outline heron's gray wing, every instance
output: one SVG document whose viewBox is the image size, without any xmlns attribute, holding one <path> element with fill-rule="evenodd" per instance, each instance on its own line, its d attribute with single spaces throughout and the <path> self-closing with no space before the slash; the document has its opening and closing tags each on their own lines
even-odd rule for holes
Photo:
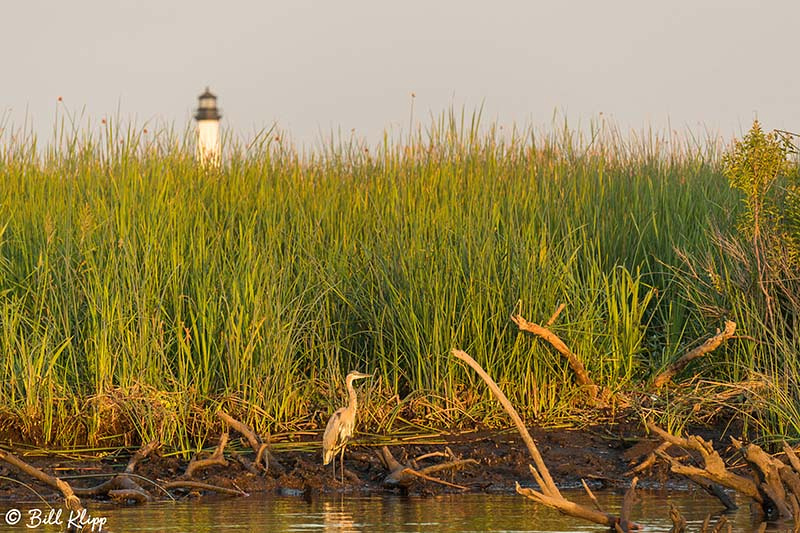
<svg viewBox="0 0 800 533">
<path fill-rule="evenodd" d="M 336 410 L 330 418 L 327 424 L 323 437 L 322 445 L 323 449 L 323 464 L 326 465 L 333 459 L 341 444 L 339 441 L 339 435 L 342 415 L 345 410 L 344 406 Z"/>
</svg>

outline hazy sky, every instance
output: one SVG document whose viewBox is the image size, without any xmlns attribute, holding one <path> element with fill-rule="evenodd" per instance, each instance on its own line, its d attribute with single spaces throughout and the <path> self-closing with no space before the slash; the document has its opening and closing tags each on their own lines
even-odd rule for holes
<svg viewBox="0 0 800 533">
<path fill-rule="evenodd" d="M 238 1 L 234 0 L 70 1 L 4 0 L 0 25 L 0 114 L 7 127 L 32 119 L 35 131 L 49 139 L 59 95 L 72 112 L 85 108 L 85 117 L 95 122 L 117 112 L 140 123 L 162 120 L 182 128 L 190 119 L 197 95 L 208 85 L 218 94 L 224 125 L 246 136 L 275 122 L 298 142 L 310 145 L 333 129 L 352 130 L 374 144 L 384 129 L 407 130 L 413 92 L 415 118 L 424 120 L 451 107 L 473 109 L 483 103 L 485 120 L 547 127 L 555 110 L 575 121 L 585 122 L 603 112 L 624 128 L 705 128 L 729 136 L 747 129 L 756 114 L 766 127 L 800 131 L 800 1 L 677 0 L 665 1 L 570 1 L 332 0 Z"/>
</svg>

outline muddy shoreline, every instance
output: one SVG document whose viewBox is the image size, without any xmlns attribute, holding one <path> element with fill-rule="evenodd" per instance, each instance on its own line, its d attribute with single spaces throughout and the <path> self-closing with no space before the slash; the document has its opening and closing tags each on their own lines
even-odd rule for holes
<svg viewBox="0 0 800 533">
<path fill-rule="evenodd" d="M 229 460 L 227 466 L 211 466 L 196 473 L 193 480 L 246 492 L 310 498 L 332 493 L 371 494 L 405 492 L 415 495 L 431 495 L 462 491 L 446 485 L 419 479 L 406 488 L 386 488 L 383 482 L 389 473 L 377 456 L 382 444 L 361 439 L 347 449 L 345 464 L 348 474 L 343 483 L 333 477 L 331 466 L 323 466 L 314 435 L 304 435 L 301 441 L 306 451 L 274 450 L 273 455 L 279 464 L 260 474 L 250 472 L 236 460 Z M 659 445 L 659 439 L 645 433 L 644 428 L 628 425 L 603 425 L 578 429 L 531 429 L 532 434 L 555 481 L 562 487 L 580 487 L 582 478 L 595 490 L 627 488 L 632 477 L 625 474 Z M 530 456 L 518 434 L 512 430 L 443 434 L 435 438 L 407 439 L 406 443 L 389 445 L 390 452 L 403 464 L 410 464 L 414 458 L 427 454 L 435 455 L 416 463 L 420 468 L 448 460 L 435 453 L 453 453 L 448 458 L 475 459 L 478 463 L 438 474 L 438 479 L 465 487 L 470 492 L 509 493 L 514 491 L 515 481 L 527 486 L 533 483 L 529 469 Z M 89 457 L 77 459 L 57 454 L 26 454 L 9 449 L 30 464 L 55 477 L 66 479 L 74 488 L 95 486 L 124 469 L 130 456 L 123 454 L 94 459 Z M 154 454 L 137 464 L 135 474 L 158 484 L 181 478 L 189 462 L 176 457 Z M 659 462 L 639 474 L 640 486 L 657 486 L 686 487 L 685 482 L 671 475 L 667 465 Z M 35 481 L 8 464 L 0 463 L 0 475 L 29 485 L 46 499 L 59 500 L 61 495 L 49 487 Z M 38 497 L 22 484 L 4 480 L 0 484 L 0 501 L 10 502 L 33 501 Z M 142 486 L 155 499 L 166 499 L 164 492 L 152 483 L 142 482 Z M 203 496 L 204 491 L 179 490 L 171 492 L 175 498 Z"/>
</svg>

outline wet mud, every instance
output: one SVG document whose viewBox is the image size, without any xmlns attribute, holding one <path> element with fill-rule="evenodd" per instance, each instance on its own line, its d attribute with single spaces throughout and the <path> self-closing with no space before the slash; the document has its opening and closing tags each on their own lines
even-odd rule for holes
<svg viewBox="0 0 800 533">
<path fill-rule="evenodd" d="M 192 480 L 251 493 L 267 493 L 311 499 L 331 493 L 371 494 L 385 492 L 405 492 L 416 495 L 433 495 L 445 492 L 513 492 L 517 481 L 524 486 L 534 484 L 528 466 L 531 461 L 526 447 L 515 430 L 445 434 L 432 438 L 406 438 L 406 442 L 388 444 L 389 450 L 400 463 L 418 469 L 455 459 L 475 459 L 478 463 L 434 474 L 435 478 L 451 485 L 416 478 L 408 487 L 386 488 L 384 481 L 389 473 L 377 454 L 383 444 L 362 439 L 348 446 L 345 456 L 346 475 L 343 482 L 339 480 L 339 468 L 334 479 L 331 465 L 322 466 L 320 448 L 314 447 L 314 436 L 304 436 L 307 451 L 272 451 L 277 463 L 264 472 L 254 474 L 237 461 L 229 459 L 227 466 L 211 466 L 195 473 Z M 629 485 L 631 477 L 625 473 L 645 458 L 660 442 L 656 437 L 645 435 L 642 428 L 622 426 L 599 426 L 579 429 L 532 430 L 532 434 L 555 481 L 562 487 L 579 487 L 583 478 L 593 490 L 608 488 L 623 489 Z M 28 456 L 17 450 L 11 450 L 28 463 L 55 477 L 65 479 L 74 487 L 92 487 L 125 469 L 129 456 L 75 459 L 53 454 Z M 136 465 L 137 482 L 155 499 L 166 499 L 166 494 L 156 486 L 182 477 L 188 462 L 175 457 L 163 457 L 155 453 Z M 9 480 L 17 480 L 28 485 L 48 500 L 59 500 L 61 495 L 49 487 L 41 484 L 6 464 L 0 465 L 0 487 L 0 501 L 34 501 L 39 499 L 29 488 Z M 667 465 L 657 464 L 638 474 L 641 486 L 680 482 L 669 477 Z M 194 498 L 206 495 L 205 490 L 171 490 L 175 498 Z M 433 455 L 418 461 L 413 459 L 425 455 Z"/>
</svg>

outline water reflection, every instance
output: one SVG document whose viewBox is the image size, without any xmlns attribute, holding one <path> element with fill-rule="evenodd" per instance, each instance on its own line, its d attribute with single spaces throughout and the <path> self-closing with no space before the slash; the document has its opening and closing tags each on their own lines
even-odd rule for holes
<svg viewBox="0 0 800 533">
<path fill-rule="evenodd" d="M 348 511 L 346 501 L 342 498 L 331 500 L 319 501 L 308 505 L 309 513 L 289 513 L 298 520 L 293 523 L 288 523 L 286 531 L 294 532 L 313 531 L 321 531 L 325 533 L 356 533 L 363 530 L 362 525 L 354 522 L 352 514 Z"/>
<path fill-rule="evenodd" d="M 322 503 L 322 520 L 324 533 L 354 533 L 358 531 L 351 515 L 345 511 L 344 500 L 337 502 L 331 502 L 327 501 Z"/>
<path fill-rule="evenodd" d="M 493 532 L 535 533 L 554 532 L 570 533 L 585 532 L 606 532 L 604 528 L 561 515 L 514 494 L 498 495 L 469 494 L 424 498 L 405 498 L 397 496 L 354 497 L 341 495 L 322 498 L 309 503 L 301 498 L 279 497 L 222 498 L 121 508 L 90 506 L 91 514 L 109 517 L 106 531 L 131 533 L 148 532 L 175 533 L 233 533 L 296 532 L 349 533 L 374 532 L 411 533 L 423 532 L 452 533 Z M 718 513 L 721 507 L 717 501 L 701 493 L 654 491 L 641 491 L 642 502 L 634 508 L 634 519 L 644 526 L 645 532 L 666 533 L 672 528 L 668 516 L 669 502 L 676 503 L 689 523 L 689 532 L 700 531 L 703 520 L 710 513 Z M 735 532 L 759 532 L 759 525 L 753 523 L 745 501 L 744 507 L 728 516 Z M 608 512 L 617 512 L 621 504 L 621 494 L 608 492 L 596 494 Z M 788 533 L 793 530 L 789 524 L 772 524 L 765 530 L 775 533 Z M 591 505 L 583 493 L 570 491 L 567 498 Z M 0 504 L 0 512 L 5 513 L 11 506 Z M 35 531 L 59 531 L 42 527 Z M 14 531 L 26 531 L 20 524 Z"/>
</svg>

